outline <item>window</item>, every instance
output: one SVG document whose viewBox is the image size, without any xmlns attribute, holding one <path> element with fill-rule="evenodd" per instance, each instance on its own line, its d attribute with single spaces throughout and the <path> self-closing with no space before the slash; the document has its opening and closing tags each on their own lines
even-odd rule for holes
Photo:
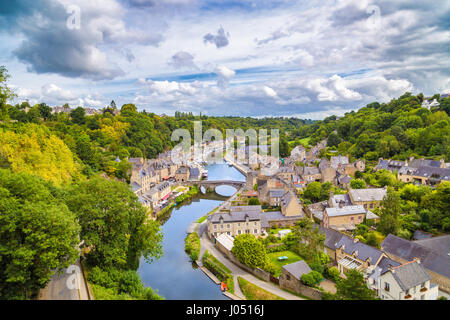
<svg viewBox="0 0 450 320">
<path fill-rule="evenodd" d="M 241 230 L 238 230 L 238 234 L 240 235 L 241 234 Z"/>
<path fill-rule="evenodd" d="M 389 292 L 390 287 L 389 284 L 390 283 L 385 282 L 384 290 L 388 292 Z"/>
<path fill-rule="evenodd" d="M 370 204 L 370 205 L 371 210 L 374 206 L 373 204 Z"/>
<path fill-rule="evenodd" d="M 257 226 L 257 222 L 255 222 L 254 225 Z"/>
<path fill-rule="evenodd" d="M 227 224 L 227 228 L 230 228 L 230 224 Z"/>
<path fill-rule="evenodd" d="M 217 229 L 217 225 L 214 225 L 214 229 L 216 230 Z"/>
<path fill-rule="evenodd" d="M 240 226 L 240 223 L 238 223 L 238 226 Z"/>
<path fill-rule="evenodd" d="M 286 280 L 290 281 L 290 275 L 286 275 Z"/>
<path fill-rule="evenodd" d="M 258 230 L 256 229 L 254 229 L 254 233 L 257 234 L 258 232 Z"/>
<path fill-rule="evenodd" d="M 230 232 L 227 232 L 228 235 L 231 235 Z"/>
</svg>

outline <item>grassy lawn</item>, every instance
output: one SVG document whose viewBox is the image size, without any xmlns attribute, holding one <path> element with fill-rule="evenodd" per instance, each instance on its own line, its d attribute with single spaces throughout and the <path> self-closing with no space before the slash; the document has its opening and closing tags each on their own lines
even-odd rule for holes
<svg viewBox="0 0 450 320">
<path fill-rule="evenodd" d="M 290 251 L 282 251 L 280 252 L 268 253 L 267 255 L 271 262 L 277 267 L 277 271 L 275 272 L 274 276 L 277 277 L 281 275 L 281 272 L 282 266 L 296 262 L 302 260 L 302 258 L 296 254 Z M 286 256 L 289 258 L 286 260 L 282 261 L 278 261 L 278 257 L 282 257 L 280 256 Z"/>
<path fill-rule="evenodd" d="M 306 137 L 308 138 L 304 138 L 299 140 L 300 144 L 305 145 L 303 146 L 308 146 L 309 144 L 310 139 L 311 141 L 311 137 Z"/>
<path fill-rule="evenodd" d="M 243 293 L 247 299 L 248 300 L 286 300 L 282 298 L 263 289 L 253 284 L 244 279 L 245 278 L 238 277 L 238 279 L 239 285 Z"/>
</svg>

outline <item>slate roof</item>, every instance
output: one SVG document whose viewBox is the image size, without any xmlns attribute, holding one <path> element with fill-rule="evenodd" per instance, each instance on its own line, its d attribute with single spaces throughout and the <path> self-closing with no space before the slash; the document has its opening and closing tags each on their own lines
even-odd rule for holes
<svg viewBox="0 0 450 320">
<path fill-rule="evenodd" d="M 411 167 L 415 168 L 419 168 L 425 166 L 440 168 L 441 164 L 441 162 L 436 160 L 418 159 L 414 159 L 410 161 L 408 166 Z"/>
<path fill-rule="evenodd" d="M 343 234 L 335 230 L 330 229 L 322 226 L 319 226 L 319 231 L 320 233 L 325 234 L 326 238 L 323 245 L 333 250 L 336 250 L 336 244 L 340 241 L 342 237 L 348 237 Z"/>
<path fill-rule="evenodd" d="M 440 180 L 450 181 L 450 169 L 446 168 L 435 167 L 427 166 L 422 166 L 417 169 L 414 173 L 414 175 L 428 178 L 432 178 L 434 177 Z"/>
<path fill-rule="evenodd" d="M 353 239 L 349 237 L 345 236 L 340 239 L 336 245 L 337 248 L 344 246 L 343 251 L 348 254 L 352 256 L 354 252 L 357 252 L 356 257 L 363 261 L 369 260 L 371 264 L 375 264 L 383 254 L 380 250 L 358 241 L 355 243 Z"/>
<path fill-rule="evenodd" d="M 281 268 L 289 272 L 289 273 L 297 279 L 300 280 L 303 274 L 311 272 L 311 269 L 305 261 L 302 260 L 291 264 L 285 265 Z"/>
<path fill-rule="evenodd" d="M 414 241 L 414 243 L 424 246 L 437 252 L 445 256 L 450 256 L 450 235 L 446 235 L 442 236 L 430 238 Z"/>
<path fill-rule="evenodd" d="M 447 277 L 450 278 L 450 257 L 423 245 L 420 242 L 416 241 L 415 242 L 406 240 L 393 235 L 389 234 L 382 243 L 382 250 L 388 253 L 409 261 L 413 260 L 415 258 L 420 258 L 422 266 L 432 271 Z"/>
<path fill-rule="evenodd" d="M 299 216 L 285 216 L 279 211 L 270 211 L 266 212 L 263 212 L 260 214 L 266 218 L 268 222 L 274 221 L 289 220 L 295 220 L 299 218 Z"/>
<path fill-rule="evenodd" d="M 348 194 L 337 194 L 332 196 L 331 199 L 332 207 L 339 207 L 339 203 L 342 202 L 344 206 L 350 206 L 351 204 L 351 200 Z"/>
<path fill-rule="evenodd" d="M 284 189 L 270 189 L 269 192 L 269 197 L 273 198 L 275 197 L 279 197 L 281 198 L 284 194 Z"/>
<path fill-rule="evenodd" d="M 393 277 L 404 291 L 424 283 L 425 282 L 431 280 L 431 277 L 422 265 L 422 264 L 415 261 L 411 261 L 403 265 L 398 266 L 394 268 L 391 272 Z"/>
<path fill-rule="evenodd" d="M 344 176 L 339 176 L 338 179 L 338 183 L 341 184 L 346 184 L 351 183 L 349 182 L 353 179 L 348 175 L 342 175 Z"/>
<path fill-rule="evenodd" d="M 134 193 L 136 191 L 140 189 L 141 189 L 141 185 L 137 184 L 139 183 L 134 182 L 132 184 L 131 182 L 131 186 Z"/>
<path fill-rule="evenodd" d="M 302 175 L 313 175 L 320 174 L 320 172 L 318 168 L 316 167 L 304 167 L 302 173 Z"/>
<path fill-rule="evenodd" d="M 328 216 L 330 217 L 343 216 L 347 215 L 364 214 L 366 213 L 366 209 L 363 206 L 359 205 L 353 205 L 351 206 L 345 206 L 341 208 L 338 207 L 328 208 L 325 209 Z"/>
<path fill-rule="evenodd" d="M 356 201 L 381 201 L 387 193 L 387 190 L 384 188 L 373 188 L 369 189 L 352 189 L 348 192 L 351 194 L 353 200 Z"/>
<path fill-rule="evenodd" d="M 190 176 L 190 178 L 198 178 L 200 174 L 200 172 L 198 168 L 189 168 Z"/>
<path fill-rule="evenodd" d="M 335 169 L 338 169 L 338 167 L 341 163 L 341 165 L 345 165 L 349 164 L 349 161 L 347 156 L 332 156 L 330 159 L 331 167 Z"/>
<path fill-rule="evenodd" d="M 259 221 L 261 218 L 261 212 L 253 211 L 245 211 L 247 212 L 241 211 L 243 212 L 239 212 L 221 213 L 222 212 L 211 214 L 213 215 L 208 216 L 208 220 L 209 220 L 213 223 L 220 223 L 220 222 L 222 218 L 224 223 L 233 222 L 245 222 L 248 216 L 249 221 Z"/>
</svg>

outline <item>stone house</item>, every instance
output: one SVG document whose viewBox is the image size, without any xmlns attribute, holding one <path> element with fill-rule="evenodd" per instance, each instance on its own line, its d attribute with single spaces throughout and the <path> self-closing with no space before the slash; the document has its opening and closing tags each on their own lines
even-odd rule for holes
<svg viewBox="0 0 450 320">
<path fill-rule="evenodd" d="M 270 189 L 269 192 L 269 205 L 273 207 L 281 206 L 281 203 L 285 192 L 284 189 Z"/>
<path fill-rule="evenodd" d="M 358 189 L 350 189 L 348 193 L 350 197 L 351 201 L 353 205 L 362 205 L 366 209 L 372 209 L 380 206 L 381 202 L 387 193 L 387 188 L 386 187 L 382 188 Z"/>
<path fill-rule="evenodd" d="M 281 202 L 281 211 L 284 216 L 300 216 L 304 215 L 303 207 L 302 206 L 297 196 L 291 191 L 286 191 Z"/>
<path fill-rule="evenodd" d="M 186 166 L 182 166 L 178 168 L 175 174 L 175 178 L 177 182 L 185 182 L 189 180 L 189 174 L 190 172 L 188 167 Z"/>
<path fill-rule="evenodd" d="M 356 229 L 356 225 L 363 223 L 366 216 L 367 210 L 363 206 L 359 205 L 353 206 L 344 206 L 340 205 L 340 207 L 334 208 L 336 207 L 326 208 L 323 214 L 323 224 L 325 227 L 343 231 L 352 230 Z"/>
<path fill-rule="evenodd" d="M 450 169 L 446 168 L 426 166 L 422 166 L 418 168 L 409 167 L 409 166 L 407 167 L 402 167 L 398 172 L 397 176 L 400 181 L 406 183 L 413 183 L 425 185 L 431 185 L 431 186 L 439 184 L 442 181 L 450 181 Z"/>
<path fill-rule="evenodd" d="M 380 275 L 377 283 L 377 287 L 376 291 L 379 297 L 384 300 L 436 300 L 438 295 L 438 286 L 431 283 L 431 277 L 420 262 L 420 258 L 395 267 L 392 266 L 386 271 Z"/>
<path fill-rule="evenodd" d="M 289 183 L 292 181 L 292 178 L 295 173 L 295 172 L 291 167 L 287 166 L 282 166 L 278 169 L 277 176 L 277 177 L 286 182 Z"/>
<path fill-rule="evenodd" d="M 312 299 L 319 300 L 322 298 L 322 292 L 315 288 L 309 287 L 305 285 L 301 282 L 301 275 L 311 272 L 311 268 L 307 265 L 305 261 L 302 260 L 291 264 L 285 265 L 282 268 L 282 273 L 279 279 L 279 284 L 281 288 L 292 291 L 298 294 L 301 294 L 308 297 Z"/>
<path fill-rule="evenodd" d="M 234 237 L 241 234 L 252 234 L 256 236 L 260 236 L 263 235 L 263 230 L 267 229 L 269 226 L 266 219 L 261 215 L 262 211 L 261 206 L 230 206 L 230 212 L 218 212 L 208 216 L 207 219 L 207 225 L 208 235 L 210 238 L 217 237 L 221 234 L 224 233 L 230 236 Z"/>
<path fill-rule="evenodd" d="M 402 264 L 417 258 L 421 260 L 421 265 L 425 268 L 432 278 L 432 282 L 438 284 L 440 290 L 450 293 L 450 256 L 448 255 L 450 252 L 450 237 L 449 235 L 423 240 L 411 241 L 389 234 L 381 244 L 381 249 L 392 259 Z"/>
<path fill-rule="evenodd" d="M 304 181 L 308 184 L 315 181 L 321 181 L 322 179 L 322 175 L 317 167 L 300 167 L 298 171 L 300 176 L 302 177 Z"/>
</svg>

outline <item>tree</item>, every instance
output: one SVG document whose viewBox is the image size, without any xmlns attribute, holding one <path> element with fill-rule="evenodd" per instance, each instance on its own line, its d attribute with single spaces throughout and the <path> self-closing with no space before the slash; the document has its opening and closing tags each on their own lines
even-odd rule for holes
<svg viewBox="0 0 450 320">
<path fill-rule="evenodd" d="M 69 206 L 77 215 L 81 228 L 80 238 L 85 241 L 85 246 L 92 249 L 87 256 L 89 263 L 103 267 L 112 266 L 116 268 L 129 269 L 137 268 L 139 258 L 143 256 L 150 261 L 154 258 L 159 258 L 162 253 L 162 249 L 160 244 L 162 237 L 158 223 L 147 219 L 146 209 L 140 204 L 137 198 L 127 185 L 119 182 L 97 177 L 70 187 L 67 193 L 66 200 Z"/>
<path fill-rule="evenodd" d="M 379 231 L 386 235 L 390 234 L 397 234 L 400 227 L 400 223 L 399 218 L 402 211 L 400 204 L 400 198 L 395 190 L 389 189 L 381 204 L 382 209 L 381 210 L 382 213 L 380 219 L 377 229 Z"/>
<path fill-rule="evenodd" d="M 375 300 L 375 292 L 368 288 L 364 279 L 364 275 L 355 269 L 351 269 L 345 274 L 347 278 L 341 279 L 336 282 L 336 287 L 337 291 L 336 294 L 336 298 L 340 300 Z"/>
<path fill-rule="evenodd" d="M 366 184 L 364 180 L 358 179 L 353 179 L 352 181 L 351 179 L 350 185 L 352 189 L 364 189 L 366 188 Z"/>
<path fill-rule="evenodd" d="M 321 192 L 321 183 L 319 182 L 314 181 L 309 184 L 308 185 L 303 194 L 304 197 L 312 201 L 312 202 L 316 202 L 320 200 Z"/>
<path fill-rule="evenodd" d="M 341 141 L 341 140 L 338 135 L 333 132 L 328 136 L 327 143 L 327 145 L 330 147 L 338 147 L 338 146 Z"/>
<path fill-rule="evenodd" d="M 302 257 L 304 258 L 307 263 L 318 263 L 322 264 L 322 254 L 325 239 L 325 235 L 319 232 L 318 227 L 314 227 L 313 221 L 306 217 L 305 217 L 298 221 L 293 230 L 287 237 L 290 241 L 290 249 L 294 251 Z"/>
<path fill-rule="evenodd" d="M 4 120 L 8 118 L 8 114 L 9 106 L 7 103 L 8 100 L 16 96 L 12 90 L 7 86 L 7 80 L 11 77 L 9 76 L 8 71 L 4 66 L 0 66 L 0 120 Z"/>
<path fill-rule="evenodd" d="M 24 173 L 13 173 L 8 170 L 0 170 L 0 284 L 0 299 L 29 299 L 48 283 L 55 270 L 60 270 L 67 267 L 75 261 L 78 254 L 79 235 L 80 228 L 73 214 L 64 203 L 53 194 L 54 188 L 39 178 Z"/>
<path fill-rule="evenodd" d="M 266 251 L 264 246 L 262 242 L 257 239 L 254 235 L 250 234 L 243 234 L 235 237 L 234 244 L 232 252 L 240 262 L 252 268 L 263 268 L 266 263 Z"/>
<path fill-rule="evenodd" d="M 249 198 L 248 205 L 259 205 L 260 203 L 259 199 L 257 198 L 251 198 L 250 200 Z"/>
<path fill-rule="evenodd" d="M 40 103 L 42 104 L 39 104 L 38 108 L 41 116 L 44 120 L 48 120 L 51 116 L 52 115 L 51 113 L 52 109 L 47 105 L 44 103 Z"/>
<path fill-rule="evenodd" d="M 84 108 L 80 107 L 77 107 L 77 108 L 71 111 L 70 116 L 72 118 L 72 122 L 76 124 L 83 125 L 85 122 L 86 121 L 85 116 L 85 112 Z"/>
</svg>

